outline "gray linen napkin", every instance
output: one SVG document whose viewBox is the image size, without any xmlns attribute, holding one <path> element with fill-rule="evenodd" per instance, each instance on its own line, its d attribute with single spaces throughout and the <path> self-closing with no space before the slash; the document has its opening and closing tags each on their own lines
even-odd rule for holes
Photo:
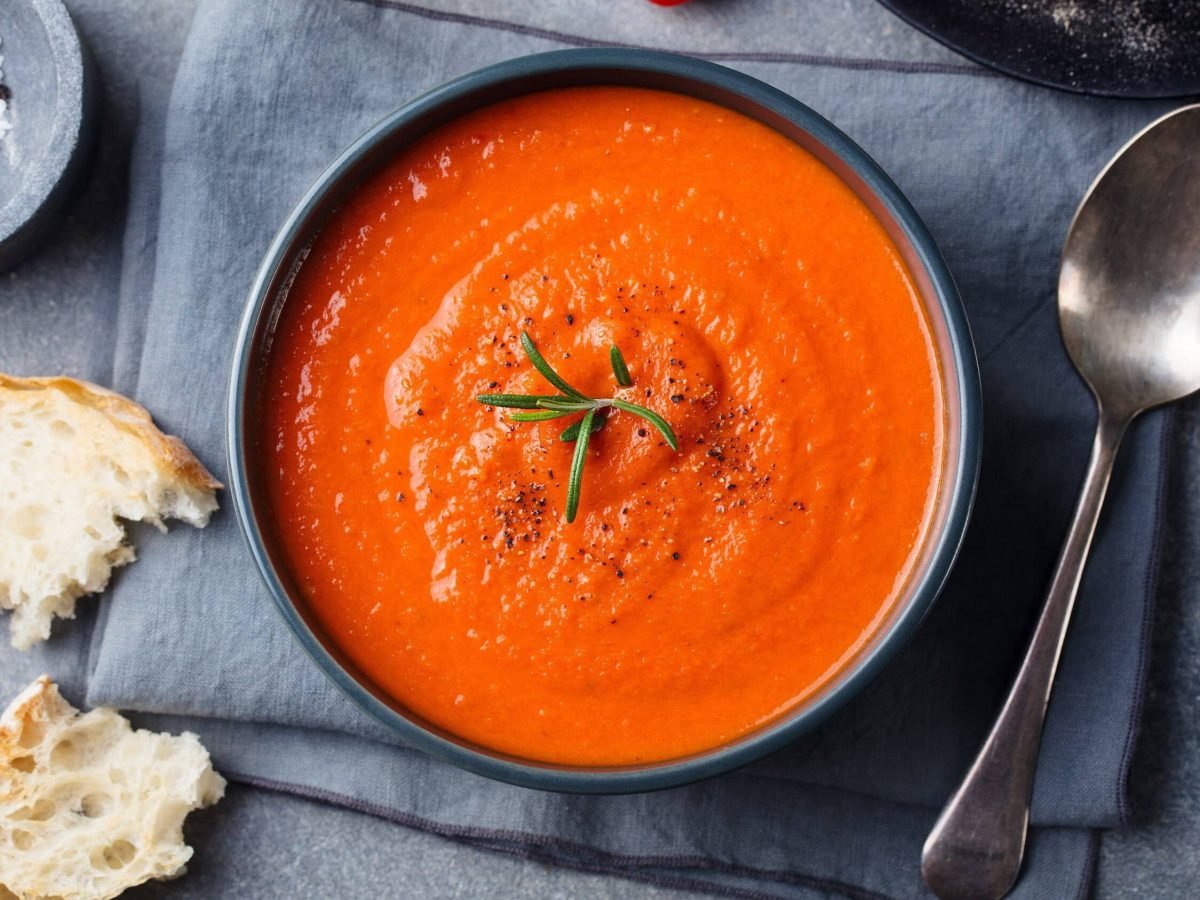
<svg viewBox="0 0 1200 900">
<path fill-rule="evenodd" d="M 731 28 L 720 58 L 795 95 L 844 128 L 892 174 L 930 225 L 960 283 L 974 326 L 984 376 L 986 417 L 984 473 L 975 520 L 952 584 L 916 640 L 875 686 L 820 733 L 739 774 L 658 795 L 577 799 L 487 783 L 402 748 L 334 691 L 295 645 L 265 595 L 228 510 L 203 532 L 139 533 L 141 562 L 121 574 L 96 629 L 86 700 L 164 715 L 158 722 L 198 730 L 230 776 L 344 803 L 487 848 L 672 883 L 756 895 L 921 896 L 918 849 L 935 813 L 980 739 L 1010 676 L 1061 538 L 1084 461 L 1092 416 L 1086 391 L 1071 370 L 1057 338 L 1052 300 L 1057 252 L 1074 204 L 1107 157 L 1160 106 L 1080 99 L 997 78 L 971 65 L 755 53 Z M 160 226 L 148 316 L 120 334 L 116 371 L 166 428 L 182 435 L 220 476 L 224 473 L 222 408 L 232 334 L 254 270 L 279 221 L 329 159 L 354 136 L 410 96 L 455 74 L 514 55 L 590 43 L 585 37 L 417 9 L 397 2 L 210 1 L 201 4 L 177 76 L 161 148 L 134 160 L 136 183 L 161 183 Z M 1035 831 L 1018 896 L 1071 896 L 1087 888 L 1094 828 L 1120 823 L 1140 696 L 1161 497 L 1165 419 L 1152 416 L 1135 427 L 1120 466 L 1056 689 L 1035 795 Z M 138 178 L 137 166 L 154 165 L 161 180 Z M 781 12 L 779 28 L 802 28 L 804 22 Z"/>
</svg>

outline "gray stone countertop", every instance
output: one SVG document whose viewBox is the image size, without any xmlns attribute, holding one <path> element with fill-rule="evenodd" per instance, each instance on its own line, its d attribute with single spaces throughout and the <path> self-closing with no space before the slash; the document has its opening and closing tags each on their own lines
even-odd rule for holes
<svg viewBox="0 0 1200 900">
<path fill-rule="evenodd" d="M 675 896 L 676 892 L 483 852 L 358 813 L 234 784 L 222 804 L 189 819 L 186 835 L 197 851 L 188 876 L 176 882 L 144 886 L 130 897 L 383 897 L 387 896 L 548 898 L 590 896 L 648 898 Z M 135 126 L 149 104 L 165 99 L 196 0 L 68 0 L 68 5 L 93 50 L 106 84 L 100 153 L 87 188 L 60 234 L 46 249 L 15 272 L 0 277 L 0 333 L 32 335 L 18 346 L 0 340 L 0 368 L 23 374 L 66 372 L 100 379 L 111 368 L 112 306 L 120 276 L 119 252 L 129 193 L 127 174 Z M 1200 555 L 1195 552 L 1200 520 L 1200 401 L 1194 399 L 1178 409 L 1167 528 L 1144 724 L 1139 741 L 1132 790 L 1136 819 L 1133 827 L 1103 835 L 1094 895 L 1101 899 L 1193 896 L 1200 875 L 1200 695 Z M 852 47 L 843 38 L 822 49 L 949 59 L 947 54 L 867 0 L 807 0 L 824 22 L 862 22 Z M 527 5 L 528 0 L 501 5 L 481 0 L 430 0 L 429 4 L 502 16 Z M 747 10 L 747 28 L 754 27 L 751 4 L 722 0 L 723 16 L 735 25 L 740 10 Z M 633 9 L 636 0 L 621 0 L 630 6 L 628 30 L 665 12 Z M 563 26 L 570 4 L 547 4 L 546 25 Z"/>
</svg>

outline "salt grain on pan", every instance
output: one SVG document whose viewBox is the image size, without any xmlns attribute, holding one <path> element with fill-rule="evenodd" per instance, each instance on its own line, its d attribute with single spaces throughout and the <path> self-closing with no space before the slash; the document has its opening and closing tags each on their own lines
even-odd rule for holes
<svg viewBox="0 0 1200 900">
<path fill-rule="evenodd" d="M 1051 8 L 1051 16 L 1055 23 L 1066 32 L 1071 32 L 1072 24 L 1084 17 L 1085 12 L 1075 0 L 1061 0 Z"/>
<path fill-rule="evenodd" d="M 988 0 L 989 5 L 1011 16 L 1047 19 L 1064 33 L 1080 40 L 1099 40 L 1122 51 L 1124 56 L 1132 63 L 1151 64 L 1162 50 L 1167 36 L 1164 25 L 1143 8 L 1144 0 L 1121 0 L 1109 3 L 1099 3 L 1094 0 Z"/>
</svg>

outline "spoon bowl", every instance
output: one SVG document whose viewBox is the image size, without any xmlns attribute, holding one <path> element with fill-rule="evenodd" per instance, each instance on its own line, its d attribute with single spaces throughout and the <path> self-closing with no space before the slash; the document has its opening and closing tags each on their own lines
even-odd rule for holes
<svg viewBox="0 0 1200 900">
<path fill-rule="evenodd" d="M 1200 388 L 1200 104 L 1182 108 L 1155 122 L 1133 139 L 1097 178 L 1076 215 L 1064 249 L 1058 289 L 1060 322 L 1065 345 L 1074 363 L 1103 404 L 1116 413 L 1127 414 L 1184 397 Z"/>
<path fill-rule="evenodd" d="M 1077 212 L 1064 247 L 1058 288 L 1060 327 L 1069 355 L 1095 395 L 1098 407 L 1096 435 L 1080 498 L 1026 656 L 993 728 L 962 783 L 941 814 L 924 847 L 921 872 L 934 893 L 943 898 L 995 900 L 1008 892 L 1020 872 L 1028 825 L 1030 799 L 1045 715 L 1061 650 L 1120 441 L 1130 422 L 1143 410 L 1200 391 L 1200 104 L 1177 110 L 1151 124 L 1126 145 L 1096 179 Z"/>
</svg>

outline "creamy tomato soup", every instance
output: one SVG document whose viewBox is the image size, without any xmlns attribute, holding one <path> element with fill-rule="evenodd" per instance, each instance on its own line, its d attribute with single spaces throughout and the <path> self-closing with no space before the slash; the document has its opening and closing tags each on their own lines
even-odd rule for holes
<svg viewBox="0 0 1200 900">
<path fill-rule="evenodd" d="M 835 677 L 882 625 L 921 549 L 942 464 L 943 414 L 939 370 L 922 301 L 892 240 L 852 190 L 812 155 L 762 124 L 716 105 L 664 91 L 599 87 L 548 91 L 500 103 L 447 124 L 399 154 L 334 213 L 303 263 L 279 319 L 270 354 L 264 435 L 270 500 L 289 568 L 324 631 L 377 687 L 428 722 L 489 748 L 533 760 L 582 765 L 613 765 L 665 760 L 720 746 L 778 718 Z M 562 376 L 590 397 L 624 397 L 662 415 L 679 439 L 678 453 L 643 418 L 615 411 L 589 444 L 577 519 L 565 522 L 567 481 L 574 445 L 558 437 L 570 418 L 524 424 L 474 398 L 483 392 L 553 393 L 521 350 L 523 329 Z M 614 342 L 624 353 L 634 385 L 617 388 L 608 358 Z"/>
</svg>

